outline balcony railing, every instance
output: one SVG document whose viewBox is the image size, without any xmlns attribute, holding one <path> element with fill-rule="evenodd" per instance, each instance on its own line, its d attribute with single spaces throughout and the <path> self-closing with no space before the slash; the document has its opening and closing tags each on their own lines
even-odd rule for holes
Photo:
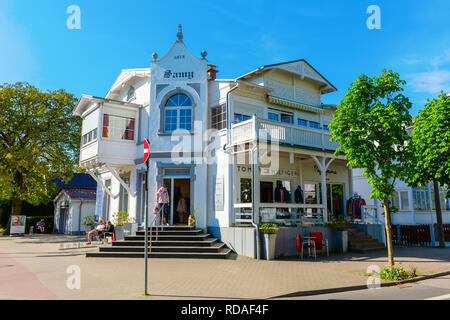
<svg viewBox="0 0 450 320">
<path fill-rule="evenodd" d="M 339 145 L 337 142 L 330 142 L 331 136 L 328 132 L 322 130 L 298 126 L 293 124 L 283 123 L 257 118 L 252 118 L 252 119 L 232 125 L 232 144 L 240 144 L 256 140 L 256 132 L 259 132 L 259 139 L 261 142 L 270 140 L 272 143 L 277 142 L 280 144 L 285 144 L 295 146 L 302 146 L 330 150 L 336 150 Z"/>
<path fill-rule="evenodd" d="M 128 165 L 134 165 L 138 148 L 134 140 L 115 140 L 100 137 L 100 138 L 85 145 L 80 147 L 80 164 L 84 167 L 95 166 L 95 163 L 106 163 Z"/>
<path fill-rule="evenodd" d="M 324 205 L 320 204 L 312 204 L 270 203 L 261 203 L 259 206 L 259 213 L 260 223 L 275 223 L 281 226 L 313 225 L 318 224 L 323 224 L 323 219 Z M 235 215 L 234 224 L 237 226 L 252 226 L 253 217 L 252 212 L 252 203 L 238 203 L 234 205 L 235 211 Z"/>
</svg>

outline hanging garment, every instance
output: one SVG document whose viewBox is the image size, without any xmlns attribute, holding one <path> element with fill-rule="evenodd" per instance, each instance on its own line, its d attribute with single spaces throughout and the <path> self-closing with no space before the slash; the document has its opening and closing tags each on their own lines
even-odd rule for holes
<svg viewBox="0 0 450 320">
<path fill-rule="evenodd" d="M 302 186 L 298 186 L 294 193 L 294 198 L 296 203 L 303 203 L 304 200 L 303 195 L 303 191 L 301 187 Z"/>
<path fill-rule="evenodd" d="M 157 195 L 157 202 L 159 203 L 168 204 L 169 202 L 169 197 L 167 189 L 163 187 L 161 187 L 157 192 L 156 197 Z"/>
<path fill-rule="evenodd" d="M 275 202 L 279 203 L 283 203 L 284 201 L 284 195 L 283 188 L 281 187 L 276 187 L 275 190 Z"/>
<path fill-rule="evenodd" d="M 284 187 L 282 188 L 283 192 L 283 202 L 286 203 L 290 203 L 291 201 L 291 196 L 289 191 Z"/>
</svg>

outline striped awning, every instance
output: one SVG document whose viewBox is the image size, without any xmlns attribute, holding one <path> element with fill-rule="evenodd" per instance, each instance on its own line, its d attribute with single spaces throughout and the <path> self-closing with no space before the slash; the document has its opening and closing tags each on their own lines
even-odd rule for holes
<svg viewBox="0 0 450 320">
<path fill-rule="evenodd" d="M 324 113 L 323 109 L 309 105 L 285 99 L 274 96 L 268 95 L 268 102 L 272 104 L 284 106 L 290 108 L 297 110 L 305 111 L 315 113 Z"/>
</svg>

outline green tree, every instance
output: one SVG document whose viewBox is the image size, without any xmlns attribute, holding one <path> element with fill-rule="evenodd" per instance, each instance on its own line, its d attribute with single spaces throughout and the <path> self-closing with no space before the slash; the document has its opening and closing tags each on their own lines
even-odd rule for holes
<svg viewBox="0 0 450 320">
<path fill-rule="evenodd" d="M 399 74 L 391 71 L 383 70 L 379 76 L 371 78 L 365 75 L 361 75 L 351 85 L 337 109 L 330 127 L 333 141 L 340 142 L 340 147 L 336 150 L 336 155 L 343 151 L 350 166 L 364 168 L 363 174 L 367 177 L 372 189 L 370 197 L 376 197 L 382 201 L 384 209 L 388 262 L 390 266 L 394 266 L 394 256 L 392 240 L 391 221 L 389 208 L 390 198 L 395 190 L 394 185 L 397 179 L 404 178 L 406 174 L 406 162 L 409 157 L 409 151 L 407 145 L 409 138 L 406 128 L 412 121 L 409 111 L 411 104 L 408 98 L 401 93 L 406 82 L 400 79 Z"/>
<path fill-rule="evenodd" d="M 80 118 L 73 116 L 72 111 L 76 102 L 76 98 L 63 90 L 49 91 L 44 92 L 27 83 L 17 83 L 0 85 L 0 198 L 11 200 L 11 215 L 20 215 L 23 201 L 36 205 L 42 203 L 48 202 L 56 187 L 50 180 L 60 177 L 67 181 L 72 177 L 77 161 L 80 139 Z"/>
<path fill-rule="evenodd" d="M 437 99 L 428 100 L 424 107 L 415 118 L 411 139 L 411 148 L 413 151 L 413 156 L 410 161 L 410 167 L 408 179 L 409 183 L 415 186 L 422 186 L 432 181 L 434 186 L 434 191 L 436 211 L 437 225 L 440 240 L 439 247 L 445 247 L 444 233 L 442 219 L 442 209 L 440 204 L 439 183 L 442 185 L 450 185 L 450 97 L 442 92 Z"/>
</svg>

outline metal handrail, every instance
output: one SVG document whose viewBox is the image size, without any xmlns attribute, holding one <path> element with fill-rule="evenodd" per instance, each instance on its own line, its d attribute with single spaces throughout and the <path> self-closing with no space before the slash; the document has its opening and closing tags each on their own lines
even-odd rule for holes
<svg viewBox="0 0 450 320">
<path fill-rule="evenodd" d="M 159 208 L 158 212 L 153 219 L 149 226 L 146 226 L 146 228 L 150 227 L 149 247 L 148 249 L 150 253 L 152 252 L 152 248 L 153 236 L 152 227 L 155 226 L 156 228 L 156 241 L 158 241 L 158 235 L 159 227 L 161 227 L 161 231 L 163 226 L 158 226 L 155 224 L 158 217 L 159 217 L 164 206 L 161 206 L 161 208 Z"/>
</svg>

